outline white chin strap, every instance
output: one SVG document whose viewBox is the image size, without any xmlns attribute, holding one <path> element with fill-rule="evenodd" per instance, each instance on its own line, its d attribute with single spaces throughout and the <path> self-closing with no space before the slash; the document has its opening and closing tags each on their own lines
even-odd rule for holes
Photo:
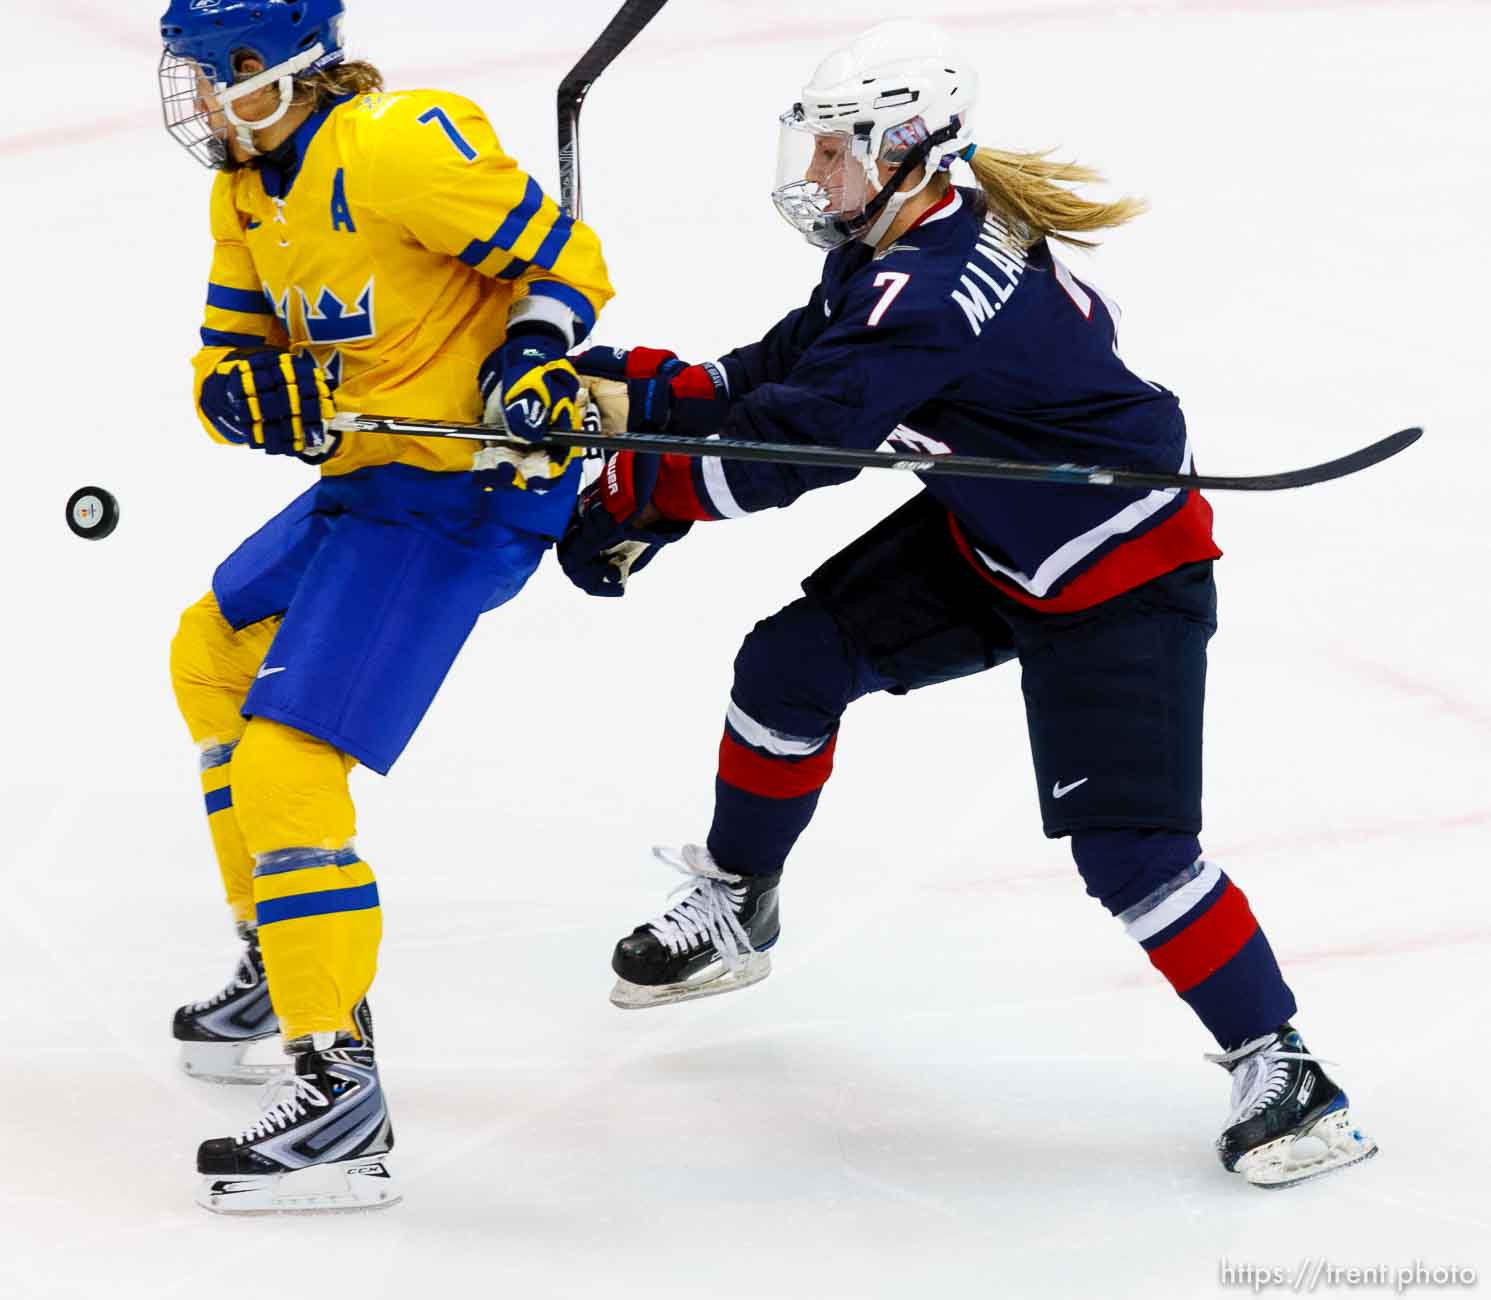
<svg viewBox="0 0 1491 1300">
<path fill-rule="evenodd" d="M 903 207 L 909 200 L 922 192 L 937 172 L 929 163 L 923 167 L 924 174 L 923 180 L 912 189 L 898 192 L 889 200 L 875 222 L 858 236 L 861 241 L 873 246 L 877 245 L 893 224 Z"/>
<path fill-rule="evenodd" d="M 289 60 L 230 86 L 220 85 L 214 89 L 225 116 L 234 129 L 237 144 L 250 156 L 257 156 L 260 152 L 254 141 L 254 133 L 274 126 L 285 117 L 293 104 L 294 76 L 312 65 L 325 54 L 324 45 L 318 43 Z M 252 121 L 242 119 L 233 110 L 233 102 L 271 85 L 277 85 L 280 103 L 267 117 Z"/>
</svg>

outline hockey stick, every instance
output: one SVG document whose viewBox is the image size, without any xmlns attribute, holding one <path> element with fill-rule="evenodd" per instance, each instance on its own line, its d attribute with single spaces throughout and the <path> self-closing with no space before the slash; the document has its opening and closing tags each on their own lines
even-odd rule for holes
<svg viewBox="0 0 1491 1300">
<path fill-rule="evenodd" d="M 933 456 L 806 445 L 775 444 L 721 439 L 704 440 L 665 435 L 627 432 L 614 435 L 581 432 L 550 435 L 536 443 L 505 436 L 506 430 L 494 426 L 341 413 L 330 424 L 338 432 L 371 432 L 411 437 L 467 439 L 524 449 L 582 447 L 593 451 L 632 450 L 728 460 L 748 460 L 837 468 L 903 470 L 919 474 L 1127 488 L 1273 491 L 1304 487 L 1345 477 L 1395 456 L 1420 439 L 1423 428 L 1409 427 L 1339 458 L 1306 468 L 1264 475 L 1216 476 L 1170 473 L 1065 464 L 1032 463 L 962 455 Z"/>
<path fill-rule="evenodd" d="M 633 41 L 665 4 L 667 0 L 627 0 L 601 34 L 560 83 L 557 96 L 559 169 L 561 204 L 570 217 L 578 219 L 582 216 L 582 202 L 579 147 L 579 119 L 584 100 L 594 83 L 615 58 Z"/>
<path fill-rule="evenodd" d="M 1397 454 L 1422 436 L 1422 428 L 1409 428 L 1331 462 L 1300 470 L 1261 476 L 1202 476 L 1052 464 L 1035 464 L 980 457 L 905 455 L 899 453 L 713 439 L 705 441 L 641 433 L 551 435 L 538 442 L 512 438 L 502 425 L 414 420 L 342 412 L 331 421 L 337 432 L 371 432 L 402 436 L 464 439 L 519 449 L 583 447 L 597 453 L 620 449 L 724 459 L 750 460 L 840 468 L 888 468 L 924 474 L 1131 488 L 1204 488 L 1215 490 L 1270 491 L 1311 485 L 1350 475 Z M 573 219 L 583 215 L 578 122 L 584 101 L 596 80 L 662 9 L 668 0 L 628 0 L 561 82 L 557 95 L 558 145 L 561 204 Z"/>
</svg>

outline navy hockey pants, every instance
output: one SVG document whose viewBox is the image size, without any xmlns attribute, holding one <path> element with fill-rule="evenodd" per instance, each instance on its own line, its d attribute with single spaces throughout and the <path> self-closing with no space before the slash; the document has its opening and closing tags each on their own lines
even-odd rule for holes
<svg viewBox="0 0 1491 1300">
<path fill-rule="evenodd" d="M 739 652 L 720 751 L 710 852 L 724 869 L 753 875 L 778 871 L 813 815 L 832 767 L 840 720 L 851 702 L 873 692 L 900 694 L 1019 660 L 1044 828 L 1049 837 L 1067 836 L 1088 893 L 1115 914 L 1226 1049 L 1268 1032 L 1294 1014 L 1294 1000 L 1242 892 L 1213 864 L 1201 859 L 1201 749 L 1207 642 L 1216 627 L 1212 564 L 1189 565 L 1090 610 L 1069 614 L 1040 614 L 1004 596 L 974 572 L 952 542 L 944 510 L 924 493 L 881 522 L 803 581 L 804 596 L 755 626 Z"/>
</svg>

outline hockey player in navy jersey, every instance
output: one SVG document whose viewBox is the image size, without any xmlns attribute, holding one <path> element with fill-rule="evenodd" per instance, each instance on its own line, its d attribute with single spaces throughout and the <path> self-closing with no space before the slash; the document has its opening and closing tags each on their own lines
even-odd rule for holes
<svg viewBox="0 0 1491 1300">
<path fill-rule="evenodd" d="M 739 652 L 719 755 L 715 815 L 705 843 L 660 855 L 694 879 L 683 900 L 617 944 L 615 1003 L 640 1008 L 737 989 L 764 978 L 778 933 L 781 871 L 831 772 L 841 715 L 853 700 L 877 691 L 902 693 L 1019 660 L 1045 833 L 1068 838 L 1086 890 L 1112 913 L 1215 1037 L 1232 1080 L 1232 1113 L 1217 1144 L 1222 1163 L 1258 1185 L 1283 1186 L 1372 1156 L 1377 1147 L 1354 1127 L 1345 1097 L 1290 1025 L 1297 1005 L 1242 891 L 1201 851 L 1201 753 L 1207 643 L 1216 626 L 1211 509 L 1199 493 L 1070 487 L 942 477 L 808 576 L 802 597 L 755 626 Z M 701 366 L 656 349 L 590 349 L 576 364 L 610 391 L 621 428 L 872 449 L 888 439 L 926 451 L 1186 472 L 1193 454 L 1175 394 L 1132 373 L 1117 354 L 1118 309 L 1053 256 L 1052 239 L 1081 244 L 1082 234 L 1118 225 L 1143 211 L 1135 200 L 1096 204 L 1053 182 L 1096 179 L 1083 168 L 974 145 L 969 122 L 978 79 L 935 27 L 892 22 L 828 57 L 782 123 L 781 172 L 773 200 L 786 220 L 829 256 L 811 298 L 757 341 Z M 808 490 L 848 480 L 855 471 L 619 452 L 584 496 L 559 553 L 570 578 L 590 593 L 609 596 L 694 524 L 788 505 Z M 949 169 L 968 162 L 979 187 L 955 188 Z"/>
</svg>

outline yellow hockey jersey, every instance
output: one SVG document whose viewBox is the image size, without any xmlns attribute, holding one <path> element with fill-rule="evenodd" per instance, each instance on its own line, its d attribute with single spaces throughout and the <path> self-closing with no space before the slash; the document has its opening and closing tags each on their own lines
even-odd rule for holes
<svg viewBox="0 0 1491 1300">
<path fill-rule="evenodd" d="M 468 421 L 481 419 L 478 367 L 505 337 L 509 321 L 534 316 L 558 325 L 574 346 L 586 335 L 612 292 L 598 239 L 583 223 L 571 220 L 506 154 L 481 109 L 461 96 L 424 90 L 352 96 L 322 107 L 296 131 L 290 149 L 243 169 L 219 173 L 212 193 L 211 224 L 215 247 L 195 371 L 196 389 L 232 348 L 260 345 L 309 349 L 336 384 L 338 409 L 393 416 Z M 477 443 L 350 433 L 322 472 L 333 476 L 392 461 L 439 472 L 470 470 Z"/>
</svg>

